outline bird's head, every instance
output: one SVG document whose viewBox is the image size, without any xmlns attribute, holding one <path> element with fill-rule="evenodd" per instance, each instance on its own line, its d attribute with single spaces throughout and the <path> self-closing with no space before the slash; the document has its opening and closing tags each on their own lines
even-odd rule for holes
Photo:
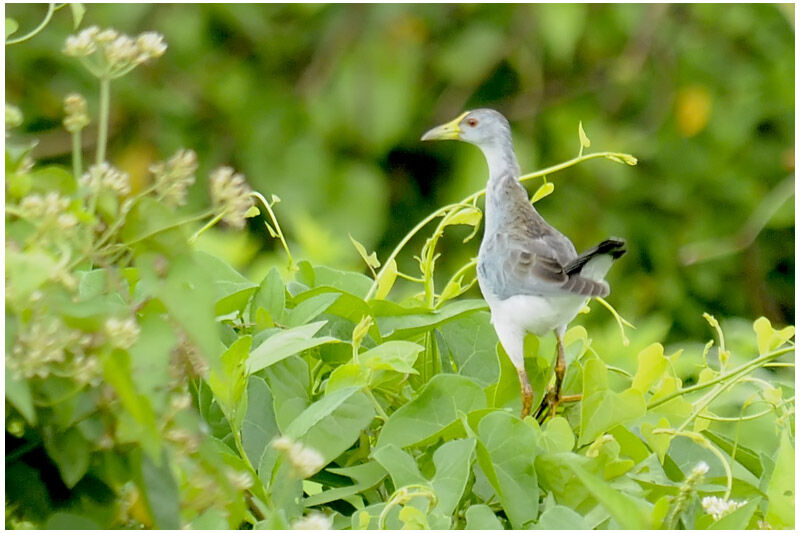
<svg viewBox="0 0 800 533">
<path fill-rule="evenodd" d="M 431 129 L 422 136 L 421 140 L 460 140 L 485 148 L 498 143 L 511 143 L 511 133 L 509 123 L 503 115 L 493 109 L 477 109 L 472 111 L 467 111 L 451 121 Z"/>
</svg>

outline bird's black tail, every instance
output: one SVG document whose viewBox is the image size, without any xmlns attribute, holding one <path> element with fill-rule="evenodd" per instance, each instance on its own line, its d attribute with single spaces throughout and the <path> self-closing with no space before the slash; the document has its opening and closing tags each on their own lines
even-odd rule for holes
<svg viewBox="0 0 800 533">
<path fill-rule="evenodd" d="M 564 271 L 569 276 L 579 273 L 588 262 L 593 258 L 600 255 L 610 255 L 613 259 L 617 259 L 626 253 L 625 244 L 624 240 L 615 238 L 611 238 L 604 241 L 583 253 L 571 262 L 565 266 Z"/>
</svg>

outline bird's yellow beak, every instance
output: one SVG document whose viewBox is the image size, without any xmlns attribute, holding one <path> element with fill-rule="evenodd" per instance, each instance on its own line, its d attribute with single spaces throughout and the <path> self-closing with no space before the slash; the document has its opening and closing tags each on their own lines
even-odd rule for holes
<svg viewBox="0 0 800 533">
<path fill-rule="evenodd" d="M 469 113 L 468 111 L 463 113 L 451 121 L 436 127 L 430 130 L 423 135 L 421 139 L 422 141 L 435 140 L 459 140 L 461 132 L 460 125 L 461 120 Z"/>
</svg>

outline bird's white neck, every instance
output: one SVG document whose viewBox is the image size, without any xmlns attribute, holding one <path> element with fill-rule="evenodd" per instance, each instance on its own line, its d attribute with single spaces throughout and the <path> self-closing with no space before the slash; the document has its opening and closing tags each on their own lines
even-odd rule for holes
<svg viewBox="0 0 800 533">
<path fill-rule="evenodd" d="M 488 165 L 490 181 L 510 173 L 517 179 L 520 174 L 520 168 L 511 144 L 496 144 L 483 144 L 479 146 L 484 155 Z"/>
</svg>

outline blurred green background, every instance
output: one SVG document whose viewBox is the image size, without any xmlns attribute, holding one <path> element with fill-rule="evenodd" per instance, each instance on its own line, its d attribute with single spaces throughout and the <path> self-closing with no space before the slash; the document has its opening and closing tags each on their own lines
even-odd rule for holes
<svg viewBox="0 0 800 533">
<path fill-rule="evenodd" d="M 794 323 L 794 9 L 792 5 L 185 5 L 89 5 L 82 26 L 112 27 L 132 35 L 149 29 L 162 33 L 169 46 L 166 56 L 112 84 L 111 161 L 129 172 L 140 185 L 147 179 L 147 166 L 184 146 L 198 151 L 201 167 L 191 200 L 195 207 L 207 202 L 205 178 L 214 167 L 229 163 L 244 173 L 256 190 L 282 198 L 276 209 L 296 257 L 341 268 L 364 268 L 347 233 L 384 258 L 409 229 L 433 210 L 484 186 L 486 167 L 477 149 L 456 143 L 422 144 L 418 137 L 430 127 L 473 107 L 494 107 L 510 118 L 523 171 L 529 172 L 576 156 L 578 149 L 577 125 L 581 120 L 595 150 L 627 151 L 640 159 L 636 168 L 597 159 L 553 176 L 557 190 L 536 206 L 582 250 L 611 235 L 627 238 L 630 252 L 611 272 L 612 302 L 628 318 L 658 320 L 671 339 L 709 336 L 702 312 L 751 319 L 763 314 L 776 323 Z M 6 48 L 6 100 L 19 106 L 26 118 L 20 133 L 40 139 L 35 155 L 43 161 L 68 163 L 69 137 L 61 127 L 63 97 L 70 92 L 83 92 L 96 114 L 97 88 L 92 77 L 74 60 L 58 54 L 73 25 L 66 8 L 33 40 Z M 283 261 L 280 248 L 254 219 L 248 233 L 215 230 L 200 243 L 258 280 L 270 265 Z M 442 277 L 477 253 L 478 239 L 462 246 L 466 228 L 443 240 Z M 46 12 L 46 5 L 6 5 L 6 14 L 20 21 L 20 34 L 36 26 Z M 424 234 L 401 257 L 400 268 L 412 272 Z M 93 147 L 94 123 L 86 135 L 87 154 Z M 697 251 L 720 255 L 691 262 Z M 746 224 L 754 213 L 767 224 Z"/>
</svg>

